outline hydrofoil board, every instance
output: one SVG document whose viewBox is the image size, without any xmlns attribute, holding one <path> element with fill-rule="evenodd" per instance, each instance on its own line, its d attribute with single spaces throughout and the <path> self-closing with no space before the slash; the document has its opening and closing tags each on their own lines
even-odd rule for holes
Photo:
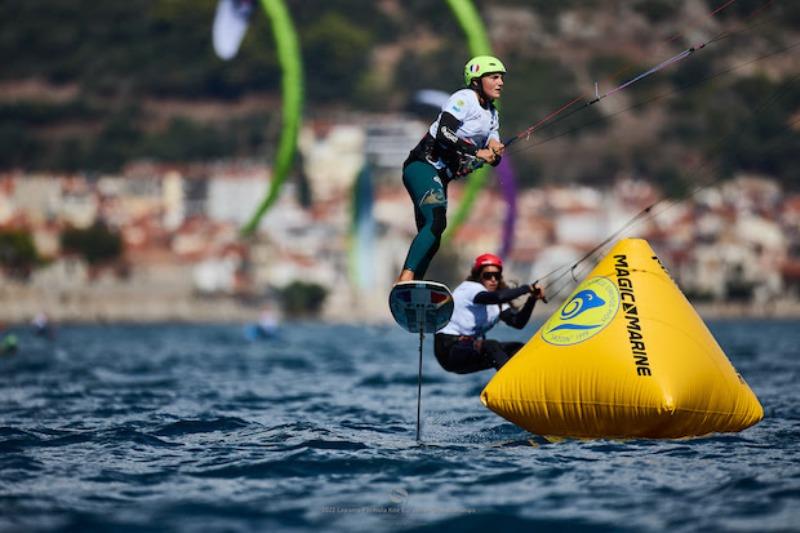
<svg viewBox="0 0 800 533">
<path fill-rule="evenodd" d="M 445 284 L 429 281 L 417 280 L 397 283 L 392 289 L 389 296 L 389 304 L 392 315 L 396 322 L 404 329 L 412 333 L 434 333 L 447 325 L 452 315 L 454 306 L 452 294 Z"/>
</svg>

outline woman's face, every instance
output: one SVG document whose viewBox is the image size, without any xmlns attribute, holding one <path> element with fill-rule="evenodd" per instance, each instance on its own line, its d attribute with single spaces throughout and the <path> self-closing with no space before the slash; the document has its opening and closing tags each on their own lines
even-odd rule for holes
<svg viewBox="0 0 800 533">
<path fill-rule="evenodd" d="M 481 80 L 483 91 L 485 95 L 494 100 L 499 98 L 504 84 L 503 73 L 494 73 L 492 74 L 488 74 L 482 77 Z"/>
<path fill-rule="evenodd" d="M 486 289 L 488 291 L 496 291 L 502 277 L 501 270 L 495 266 L 487 266 L 481 271 L 480 280 L 482 284 Z"/>
</svg>

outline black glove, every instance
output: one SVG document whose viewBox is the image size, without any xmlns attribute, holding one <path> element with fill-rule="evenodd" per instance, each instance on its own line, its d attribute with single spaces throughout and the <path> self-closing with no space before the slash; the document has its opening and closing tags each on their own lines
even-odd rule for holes
<svg viewBox="0 0 800 533">
<path fill-rule="evenodd" d="M 546 305 L 548 302 L 542 290 L 535 282 L 530 285 L 530 291 L 534 298 L 542 300 Z"/>
</svg>

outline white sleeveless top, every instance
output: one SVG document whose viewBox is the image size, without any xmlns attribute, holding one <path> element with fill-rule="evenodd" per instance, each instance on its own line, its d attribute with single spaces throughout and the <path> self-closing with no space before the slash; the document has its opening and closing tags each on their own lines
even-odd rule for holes
<svg viewBox="0 0 800 533">
<path fill-rule="evenodd" d="M 484 285 L 478 282 L 470 281 L 464 281 L 453 291 L 454 309 L 450 323 L 439 332 L 452 335 L 482 337 L 499 321 L 501 311 L 508 308 L 508 304 L 496 305 L 474 304 L 474 297 L 481 292 L 487 291 Z"/>
</svg>

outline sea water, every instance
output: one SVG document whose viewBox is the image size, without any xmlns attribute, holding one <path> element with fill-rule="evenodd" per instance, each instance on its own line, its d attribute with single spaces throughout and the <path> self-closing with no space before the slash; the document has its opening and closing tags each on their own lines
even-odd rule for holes
<svg viewBox="0 0 800 533">
<path fill-rule="evenodd" d="M 800 528 L 800 327 L 789 321 L 710 321 L 709 328 L 764 405 L 765 420 L 744 432 L 683 440 L 568 440 L 552 443 L 531 435 L 483 408 L 478 395 L 494 371 L 464 376 L 447 374 L 436 364 L 427 338 L 424 365 L 422 444 L 415 441 L 418 338 L 389 325 L 364 327 L 303 323 L 284 324 L 277 339 L 248 341 L 239 325 L 63 326 L 53 342 L 19 330 L 20 350 L 16 355 L 0 357 L 0 530 L 306 531 L 521 530 L 693 531 L 704 530 L 786 531 Z M 536 330 L 534 325 L 520 332 L 498 326 L 495 337 L 525 340 Z"/>
</svg>

